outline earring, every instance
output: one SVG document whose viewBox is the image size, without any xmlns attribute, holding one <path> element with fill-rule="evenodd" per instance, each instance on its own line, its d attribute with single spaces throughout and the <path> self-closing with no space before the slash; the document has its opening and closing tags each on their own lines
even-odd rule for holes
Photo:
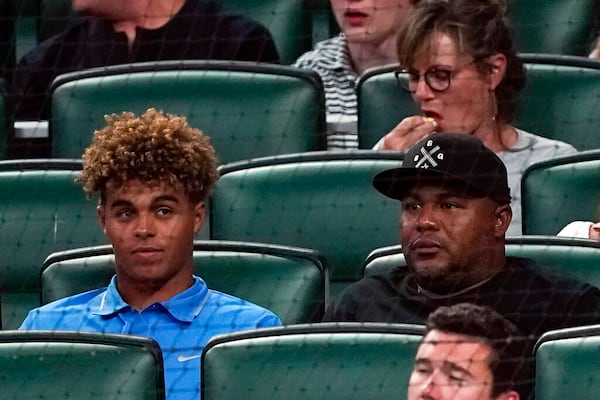
<svg viewBox="0 0 600 400">
<path fill-rule="evenodd" d="M 491 120 L 494 121 L 496 121 L 498 113 L 498 108 L 497 101 L 495 93 L 495 90 L 490 90 L 491 93 L 490 93 L 492 100 L 492 116 Z"/>
</svg>

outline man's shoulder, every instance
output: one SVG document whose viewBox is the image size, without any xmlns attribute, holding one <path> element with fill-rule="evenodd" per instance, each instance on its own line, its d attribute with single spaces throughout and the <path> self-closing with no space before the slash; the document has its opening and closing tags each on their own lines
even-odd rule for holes
<svg viewBox="0 0 600 400">
<path fill-rule="evenodd" d="M 313 68 L 320 65 L 325 66 L 332 66 L 337 60 L 337 56 L 342 50 L 343 46 L 345 46 L 345 42 L 341 36 L 337 36 L 318 42 L 312 50 L 306 52 L 299 57 L 293 65 L 297 67 L 305 68 L 306 67 Z"/>
<path fill-rule="evenodd" d="M 350 285 L 345 292 L 356 293 L 375 290 L 376 291 L 386 288 L 384 289 L 388 291 L 398 291 L 399 284 L 408 277 L 409 273 L 407 267 L 397 267 L 391 270 L 381 271 L 366 276 Z"/>
<path fill-rule="evenodd" d="M 95 17 L 83 17 L 69 24 L 65 30 L 46 39 L 30 50 L 21 58 L 20 63 L 25 65 L 34 64 L 41 64 L 48 62 L 47 58 L 62 60 L 73 56 L 73 49 L 81 47 L 84 44 L 92 40 L 103 40 L 103 38 L 97 37 L 98 33 L 105 31 L 104 26 L 107 22 Z M 92 31 L 95 32 L 96 37 L 91 37 Z M 101 29 L 96 29 L 99 27 L 104 27 Z"/>
<path fill-rule="evenodd" d="M 258 326 L 280 325 L 279 317 L 266 308 L 241 298 L 215 290 L 209 289 L 209 296 L 207 300 L 207 306 L 212 308 L 212 315 L 218 314 L 220 318 L 229 318 L 241 324 L 258 324 Z"/>
<path fill-rule="evenodd" d="M 600 290 L 590 284 L 552 269 L 547 266 L 542 266 L 527 259 L 514 258 L 508 264 L 506 269 L 494 285 L 496 296 L 494 303 L 501 304 L 499 312 L 509 315 L 523 331 L 541 333 L 549 330 L 567 327 L 597 323 L 600 319 Z"/>
<path fill-rule="evenodd" d="M 90 303 L 100 295 L 106 292 L 106 288 L 101 288 L 84 292 L 63 298 L 53 301 L 49 303 L 38 308 L 39 310 L 46 311 L 62 311 L 68 309 L 74 309 L 82 307 L 87 307 Z"/>
<path fill-rule="evenodd" d="M 93 290 L 59 299 L 32 310 L 28 314 L 22 326 L 23 329 L 69 329 L 71 321 L 75 320 L 81 323 L 81 319 L 84 315 L 88 315 L 93 304 L 102 294 L 106 292 L 106 288 Z"/>
<path fill-rule="evenodd" d="M 568 271 L 562 272 L 557 269 L 542 265 L 529 258 L 517 257 L 507 257 L 507 262 L 505 270 L 505 274 L 507 278 L 535 287 L 545 287 L 549 289 L 559 288 L 566 289 L 572 289 L 576 292 L 586 288 L 595 288 L 588 283 L 569 275 Z"/>
<path fill-rule="evenodd" d="M 409 276 L 407 268 L 397 268 L 391 271 L 385 271 L 367 276 L 352 284 L 344 290 L 329 304 L 325 314 L 324 321 L 360 321 L 397 322 L 414 323 L 413 314 L 407 310 L 418 303 L 419 299 L 416 293 L 411 295 L 408 282 Z"/>
</svg>

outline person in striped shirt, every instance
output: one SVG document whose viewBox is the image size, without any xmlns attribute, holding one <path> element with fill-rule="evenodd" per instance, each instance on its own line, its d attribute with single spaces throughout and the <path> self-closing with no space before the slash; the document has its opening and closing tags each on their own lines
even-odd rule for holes
<svg viewBox="0 0 600 400">
<path fill-rule="evenodd" d="M 317 43 L 314 49 L 304 54 L 295 62 L 294 66 L 315 70 L 321 77 L 325 87 L 327 123 L 327 146 L 329 150 L 343 150 L 358 148 L 357 121 L 357 102 L 355 88 L 357 77 L 369 68 L 397 62 L 396 47 L 396 36 L 406 17 L 420 0 L 331 0 L 332 9 L 341 31 L 338 36 Z"/>
</svg>

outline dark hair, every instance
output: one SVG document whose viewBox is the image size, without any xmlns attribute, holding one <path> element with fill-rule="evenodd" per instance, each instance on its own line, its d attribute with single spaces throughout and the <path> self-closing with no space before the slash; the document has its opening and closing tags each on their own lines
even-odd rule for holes
<svg viewBox="0 0 600 400">
<path fill-rule="evenodd" d="M 530 373 L 531 363 L 530 350 L 532 344 L 528 337 L 522 335 L 514 325 L 489 307 L 476 305 L 468 303 L 460 303 L 455 305 L 440 307 L 430 314 L 426 322 L 426 334 L 432 330 L 436 330 L 447 333 L 469 336 L 489 346 L 493 352 L 489 366 L 493 377 L 492 396 L 496 397 L 502 393 L 511 390 L 516 390 L 524 399 L 528 397 L 531 383 Z"/>
<path fill-rule="evenodd" d="M 429 43 L 434 33 L 443 32 L 452 38 L 460 52 L 469 54 L 478 61 L 495 54 L 502 54 L 506 57 L 507 63 L 505 76 L 495 90 L 497 106 L 497 118 L 500 122 L 509 124 L 513 121 L 517 105 L 518 96 L 525 83 L 525 70 L 522 61 L 516 53 L 509 28 L 506 23 L 504 17 L 506 7 L 503 0 L 421 0 L 399 32 L 397 46 L 399 63 L 407 69 L 412 66 L 416 54 L 425 44 Z M 482 72 L 489 67 L 484 63 L 477 63 Z"/>
<path fill-rule="evenodd" d="M 151 108 L 139 116 L 129 112 L 104 116 L 108 125 L 94 133 L 93 143 L 83 153 L 83 169 L 76 181 L 82 184 L 85 192 L 89 195 L 99 191 L 102 199 L 108 184 L 118 187 L 129 180 L 138 179 L 144 182 L 165 181 L 172 185 L 181 183 L 189 199 L 194 203 L 204 200 L 209 196 L 218 177 L 217 166 L 217 157 L 208 137 L 199 130 L 191 127 L 185 117 L 161 112 Z"/>
</svg>

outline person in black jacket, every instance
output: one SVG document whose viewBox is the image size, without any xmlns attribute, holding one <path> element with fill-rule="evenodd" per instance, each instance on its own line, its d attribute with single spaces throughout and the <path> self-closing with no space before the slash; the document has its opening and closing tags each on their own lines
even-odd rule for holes
<svg viewBox="0 0 600 400">
<path fill-rule="evenodd" d="M 462 133 L 436 133 L 414 144 L 406 154 L 402 167 L 385 171 L 375 177 L 373 183 L 376 189 L 387 196 L 402 201 L 400 237 L 407 267 L 399 267 L 388 273 L 369 276 L 352 285 L 327 307 L 324 319 L 328 321 L 373 321 L 423 324 L 430 313 L 439 307 L 466 302 L 490 307 L 514 324 L 524 334 L 536 337 L 549 330 L 600 322 L 600 290 L 594 286 L 559 275 L 542 272 L 532 260 L 505 256 L 505 233 L 511 221 L 510 193 L 506 169 L 501 160 L 476 137 Z"/>
<path fill-rule="evenodd" d="M 203 0 L 73 0 L 72 6 L 75 11 L 83 16 L 63 32 L 43 42 L 24 56 L 17 65 L 9 90 L 15 107 L 14 116 L 16 120 L 30 120 L 49 119 L 49 88 L 55 77 L 60 74 L 89 68 L 137 62 L 149 62 L 163 60 L 210 59 L 221 60 L 234 60 L 258 62 L 279 62 L 279 56 L 272 38 L 267 29 L 258 23 L 243 16 L 228 12 L 215 2 Z"/>
</svg>

